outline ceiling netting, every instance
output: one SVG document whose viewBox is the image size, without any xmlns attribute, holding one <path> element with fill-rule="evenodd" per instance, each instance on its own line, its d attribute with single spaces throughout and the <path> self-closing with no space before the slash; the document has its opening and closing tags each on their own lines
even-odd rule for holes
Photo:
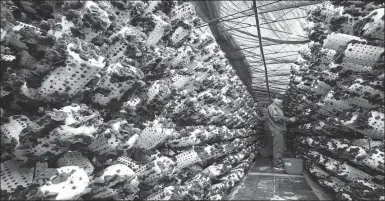
<svg viewBox="0 0 385 201">
<path fill-rule="evenodd" d="M 302 27 L 306 22 L 307 12 L 322 2 L 318 1 L 256 1 L 256 6 L 258 14 L 262 45 L 267 68 L 269 88 L 271 93 L 284 93 L 289 82 L 290 71 L 290 67 L 300 56 L 298 52 L 301 45 L 309 42 L 307 35 Z M 240 47 L 248 62 L 252 79 L 252 90 L 255 96 L 259 98 L 258 102 L 268 102 L 268 97 L 264 65 L 261 55 L 256 22 L 255 11 L 253 8 L 253 1 L 219 1 L 220 5 L 220 15 L 219 22 L 225 26 L 225 30 L 232 35 Z M 211 31 L 206 22 L 201 28 L 205 31 Z M 209 23 L 215 20 L 211 19 Z"/>
</svg>

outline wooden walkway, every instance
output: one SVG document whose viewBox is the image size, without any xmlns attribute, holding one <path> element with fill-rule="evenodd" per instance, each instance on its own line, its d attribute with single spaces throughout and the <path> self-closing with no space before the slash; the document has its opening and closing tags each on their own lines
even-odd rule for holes
<svg viewBox="0 0 385 201">
<path fill-rule="evenodd" d="M 276 172 L 272 165 L 272 161 L 270 160 L 259 157 L 249 171 L 248 175 L 234 188 L 232 190 L 226 200 L 331 200 L 329 196 L 315 183 L 310 178 L 306 173 L 303 175 L 289 175 L 283 172 Z"/>
</svg>

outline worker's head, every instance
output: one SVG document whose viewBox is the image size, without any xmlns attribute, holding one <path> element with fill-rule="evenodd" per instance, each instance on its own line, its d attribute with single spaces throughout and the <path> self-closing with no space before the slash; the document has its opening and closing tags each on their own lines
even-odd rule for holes
<svg viewBox="0 0 385 201">
<path fill-rule="evenodd" d="M 276 93 L 272 95 L 272 100 L 277 106 L 282 107 L 283 97 L 283 95 L 278 93 Z"/>
</svg>

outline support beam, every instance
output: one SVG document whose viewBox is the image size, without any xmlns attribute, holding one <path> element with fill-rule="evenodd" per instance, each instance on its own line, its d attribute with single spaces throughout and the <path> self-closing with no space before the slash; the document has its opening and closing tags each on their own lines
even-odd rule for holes
<svg viewBox="0 0 385 201">
<path fill-rule="evenodd" d="M 253 5 L 255 16 L 256 24 L 258 33 L 258 37 L 259 43 L 260 51 L 262 58 L 265 70 L 266 84 L 267 89 L 269 98 L 270 103 L 271 102 L 271 98 L 269 86 L 268 76 L 266 63 L 263 50 L 263 46 L 262 42 L 261 33 L 259 25 L 258 10 L 257 12 L 256 0 L 253 0 Z"/>
</svg>

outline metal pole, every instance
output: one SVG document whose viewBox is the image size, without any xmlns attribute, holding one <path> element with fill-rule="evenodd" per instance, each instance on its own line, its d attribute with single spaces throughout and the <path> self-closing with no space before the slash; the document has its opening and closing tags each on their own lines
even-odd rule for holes
<svg viewBox="0 0 385 201">
<path fill-rule="evenodd" d="M 258 33 L 259 45 L 262 58 L 265 70 L 266 85 L 268 93 L 269 99 L 270 103 L 271 101 L 271 97 L 270 93 L 268 77 L 267 68 L 264 55 L 262 43 L 260 28 L 259 23 L 258 10 L 257 12 L 256 0 L 253 0 L 253 4 L 255 16 L 257 28 Z"/>
</svg>

